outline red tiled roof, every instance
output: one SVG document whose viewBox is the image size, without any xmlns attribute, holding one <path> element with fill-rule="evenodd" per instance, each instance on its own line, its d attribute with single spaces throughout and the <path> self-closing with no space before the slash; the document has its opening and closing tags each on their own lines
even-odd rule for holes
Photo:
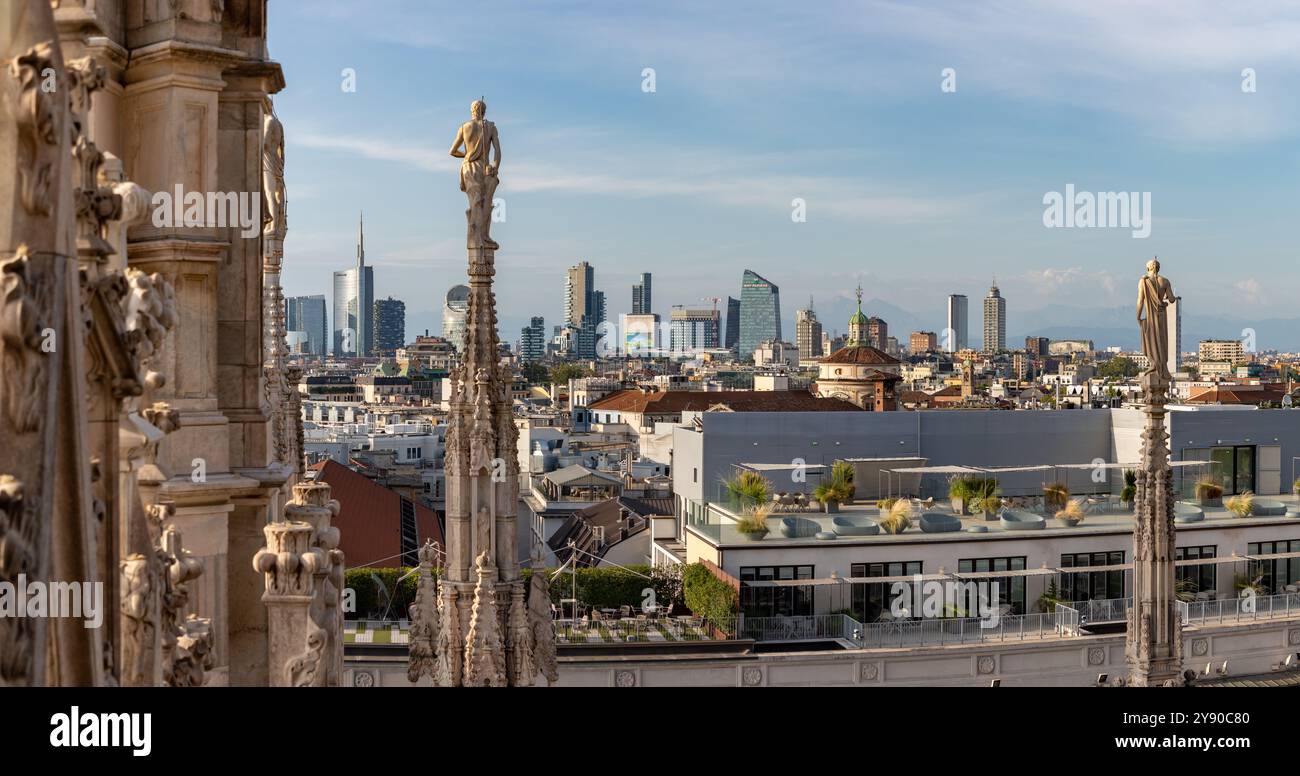
<svg viewBox="0 0 1300 776">
<path fill-rule="evenodd" d="M 649 414 L 679 414 L 684 411 L 705 411 L 714 406 L 722 405 L 736 412 L 819 411 L 863 411 L 859 407 L 845 400 L 819 397 L 805 391 L 659 391 L 647 393 L 634 389 L 616 391 L 589 405 L 589 409 Z"/>
<path fill-rule="evenodd" d="M 843 364 L 876 365 L 893 365 L 901 363 L 899 360 L 872 346 L 858 344 L 843 347 L 822 359 L 820 363 Z"/>
<path fill-rule="evenodd" d="M 1258 405 L 1262 403 L 1279 403 L 1286 393 L 1284 389 L 1269 387 L 1263 387 L 1240 390 L 1231 387 L 1217 386 L 1204 389 L 1188 398 L 1188 403 L 1210 403 L 1244 405 Z"/>
<path fill-rule="evenodd" d="M 339 501 L 341 508 L 333 523 L 340 531 L 340 548 L 344 552 L 346 565 L 350 568 L 364 566 L 395 568 L 400 566 L 402 549 L 400 528 L 401 498 L 399 494 L 332 460 L 327 460 L 321 465 L 316 480 L 331 485 L 331 497 Z M 430 538 L 445 548 L 445 542 L 434 510 L 412 501 L 415 511 L 418 547 Z"/>
</svg>

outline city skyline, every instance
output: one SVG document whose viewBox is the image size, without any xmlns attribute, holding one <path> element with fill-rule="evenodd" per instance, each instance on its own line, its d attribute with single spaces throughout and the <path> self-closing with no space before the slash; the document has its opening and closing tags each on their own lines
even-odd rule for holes
<svg viewBox="0 0 1300 776">
<path fill-rule="evenodd" d="M 1281 86 L 1300 72 L 1294 56 L 1263 23 L 1211 9 L 1212 18 L 1191 22 L 1158 5 L 1113 15 L 1082 9 L 1025 7 L 1017 29 L 1000 29 L 994 13 L 948 5 L 921 11 L 874 3 L 792 11 L 774 6 L 705 46 L 692 45 L 712 12 L 683 7 L 665 21 L 638 11 L 574 7 L 561 12 L 574 26 L 540 35 L 489 73 L 470 66 L 479 42 L 459 9 L 430 24 L 392 25 L 389 13 L 428 19 L 432 11 L 409 3 L 363 13 L 343 3 L 322 3 L 327 20 L 290 4 L 272 5 L 272 30 L 304 30 L 270 40 L 296 85 L 277 106 L 287 125 L 297 225 L 286 242 L 285 287 L 290 295 L 325 293 L 319 273 L 347 258 L 351 214 L 364 207 L 372 212 L 371 262 L 382 269 L 375 294 L 405 298 L 411 330 L 437 329 L 441 294 L 456 274 L 457 210 L 435 181 L 456 174 L 433 118 L 463 113 L 469 100 L 485 94 L 495 121 L 512 130 L 506 221 L 495 226 L 512 273 L 500 286 L 503 332 L 516 332 L 534 315 L 561 319 L 552 296 L 530 304 L 538 289 L 561 287 L 554 269 L 587 257 L 600 266 L 610 321 L 631 310 L 629 289 L 642 271 L 657 273 L 655 311 L 665 317 L 673 304 L 694 304 L 701 288 L 724 297 L 745 267 L 777 282 L 789 296 L 848 302 L 857 283 L 941 329 L 942 299 L 956 288 L 977 299 L 994 272 L 1008 300 L 1008 337 L 1033 328 L 1024 321 L 1067 297 L 1118 308 L 1136 285 L 1133 262 L 1158 254 L 1180 281 L 1191 329 L 1209 310 L 1246 306 L 1263 319 L 1291 319 L 1286 300 L 1300 291 L 1292 277 L 1272 278 L 1290 259 L 1285 162 L 1293 157 L 1300 115 Z M 1150 191 L 1154 213 L 1151 237 L 1135 240 L 1126 229 L 1045 229 L 1043 196 L 1072 184 L 1081 189 Z M 988 64 L 942 34 L 959 20 L 1004 43 L 1008 61 Z M 610 13 L 634 28 L 660 31 L 633 44 L 566 47 L 570 37 L 610 27 Z M 595 164 L 595 175 L 566 173 L 548 154 L 562 138 Z M 827 115 L 828 135 L 806 149 L 790 116 Z M 412 97 L 409 80 L 385 76 L 391 67 L 438 71 L 438 84 Z M 740 102 L 725 95 L 737 85 L 761 86 L 768 100 Z M 810 52 L 806 66 L 775 67 L 783 47 Z M 1164 32 L 1160 47 L 1121 45 L 1155 27 Z M 1259 71 L 1258 92 L 1240 91 L 1244 67 Z M 318 31 L 326 42 L 347 35 L 347 48 L 302 44 Z M 956 92 L 940 91 L 944 67 L 956 70 Z M 343 68 L 356 71 L 356 92 L 339 89 Z M 791 222 L 793 199 L 806 200 L 807 221 Z M 755 129 L 743 143 L 730 140 L 737 121 Z M 641 91 L 645 67 L 656 68 L 655 92 Z M 867 33 L 857 20 L 867 11 L 881 30 Z M 1059 49 L 1063 29 L 1089 31 Z M 1223 272 L 1227 258 L 1247 258 L 1240 271 Z M 525 26 L 531 15 L 522 9 L 504 23 Z M 760 41 L 751 53 L 738 46 L 740 38 Z M 683 45 L 663 44 L 680 26 Z M 735 67 L 706 67 L 724 54 Z M 1206 54 L 1208 29 L 1221 38 Z M 383 110 L 382 128 L 364 118 Z M 827 46 L 809 45 L 829 28 Z"/>
</svg>

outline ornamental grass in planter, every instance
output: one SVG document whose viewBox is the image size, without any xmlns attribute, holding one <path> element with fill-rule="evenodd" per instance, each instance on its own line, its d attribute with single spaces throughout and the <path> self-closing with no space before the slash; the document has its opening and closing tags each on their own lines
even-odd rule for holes
<svg viewBox="0 0 1300 776">
<path fill-rule="evenodd" d="M 772 509 L 767 505 L 760 505 L 742 515 L 736 522 L 736 530 L 746 539 L 752 541 L 761 540 L 769 531 L 766 521 Z"/>
<path fill-rule="evenodd" d="M 1052 513 L 1065 509 L 1068 502 L 1070 493 L 1067 485 L 1061 482 L 1057 482 L 1043 486 L 1045 512 Z"/>
<path fill-rule="evenodd" d="M 903 534 L 911 525 L 911 504 L 906 500 L 898 499 L 890 507 L 887 515 L 877 521 L 883 532 L 889 534 Z"/>
<path fill-rule="evenodd" d="M 1203 474 L 1197 481 L 1195 485 L 1195 496 L 1199 506 L 1221 506 L 1224 489 L 1222 483 L 1211 474 Z"/>
<path fill-rule="evenodd" d="M 1229 497 L 1225 503 L 1226 508 L 1238 518 L 1243 518 L 1248 517 L 1253 513 L 1254 503 L 1254 495 L 1251 491 L 1247 491 L 1241 494 Z"/>
<path fill-rule="evenodd" d="M 1084 521 L 1085 515 L 1082 498 L 1070 499 L 1054 516 L 1057 520 L 1070 527 L 1075 526 Z"/>
</svg>

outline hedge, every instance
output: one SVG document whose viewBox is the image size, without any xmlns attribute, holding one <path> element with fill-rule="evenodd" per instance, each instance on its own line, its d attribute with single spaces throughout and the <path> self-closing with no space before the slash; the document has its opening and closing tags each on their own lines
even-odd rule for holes
<svg viewBox="0 0 1300 776">
<path fill-rule="evenodd" d="M 684 601 L 687 607 L 694 613 L 716 623 L 728 622 L 738 609 L 738 597 L 736 591 L 729 585 L 716 577 L 710 570 L 700 563 L 695 563 L 686 566 L 682 573 L 682 585 Z"/>
<path fill-rule="evenodd" d="M 640 565 L 626 567 L 579 568 L 576 572 L 577 599 L 583 606 L 599 608 L 616 608 L 626 605 L 638 608 L 651 601 L 646 589 L 653 591 L 653 602 L 659 605 L 671 605 L 681 600 L 681 581 L 674 571 Z M 345 613 L 345 617 L 371 619 L 383 617 L 387 600 L 376 584 L 376 576 L 387 593 L 392 593 L 398 579 L 408 572 L 409 568 L 363 568 L 348 569 L 345 573 L 345 586 L 353 591 L 355 603 L 354 610 Z M 409 605 L 415 598 L 418 576 L 414 574 L 402 581 L 392 598 L 392 604 L 388 611 L 388 619 L 402 619 L 408 616 Z M 558 608 L 561 599 L 573 597 L 574 582 L 568 571 L 550 579 L 550 598 Z M 530 580 L 532 569 L 521 569 L 522 577 L 526 583 Z M 555 569 L 547 569 L 548 575 L 554 575 Z"/>
</svg>

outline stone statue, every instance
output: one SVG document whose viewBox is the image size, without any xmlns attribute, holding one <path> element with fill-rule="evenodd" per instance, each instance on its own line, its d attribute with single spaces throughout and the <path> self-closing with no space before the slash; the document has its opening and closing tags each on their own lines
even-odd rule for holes
<svg viewBox="0 0 1300 776">
<path fill-rule="evenodd" d="M 264 118 L 263 127 L 262 165 L 263 193 L 265 200 L 265 210 L 263 214 L 263 233 L 267 238 L 277 241 L 276 248 L 282 242 L 287 232 L 286 209 L 287 200 L 284 179 L 284 131 L 281 123 L 272 111 L 267 111 Z"/>
<path fill-rule="evenodd" d="M 501 163 L 501 149 L 495 123 L 485 120 L 486 104 L 481 98 L 471 104 L 471 120 L 464 123 L 458 130 L 450 152 L 451 156 L 463 159 L 460 171 L 460 189 L 467 194 L 469 206 L 467 212 L 467 247 L 495 249 L 499 247 L 490 237 L 493 196 L 499 182 L 497 173 Z"/>
<path fill-rule="evenodd" d="M 1166 314 L 1166 306 L 1176 300 L 1170 282 L 1159 274 L 1160 263 L 1154 258 L 1146 264 L 1147 273 L 1139 282 L 1136 314 L 1140 330 L 1143 354 L 1150 360 L 1150 366 L 1145 372 L 1157 375 L 1167 381 L 1170 376 L 1168 369 L 1168 332 Z"/>
</svg>

